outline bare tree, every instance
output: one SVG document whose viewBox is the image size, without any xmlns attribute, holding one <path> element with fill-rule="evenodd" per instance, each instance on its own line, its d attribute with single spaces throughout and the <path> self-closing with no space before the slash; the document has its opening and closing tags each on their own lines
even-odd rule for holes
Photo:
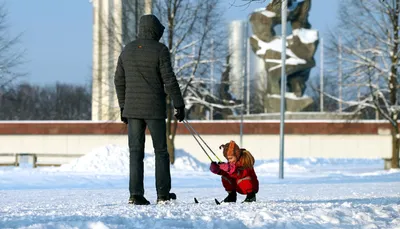
<svg viewBox="0 0 400 229">
<path fill-rule="evenodd" d="M 400 0 L 381 0 L 377 1 L 363 0 L 354 1 L 352 0 L 345 0 L 340 3 L 338 33 L 331 33 L 328 48 L 329 57 L 335 64 L 334 68 L 341 72 L 342 78 L 341 85 L 351 85 L 357 87 L 360 95 L 356 96 L 353 89 L 352 97 L 348 96 L 345 99 L 341 98 L 340 102 L 350 105 L 356 106 L 359 111 L 368 107 L 374 109 L 390 123 L 392 140 L 392 155 L 391 168 L 399 168 L 399 142 L 400 138 L 398 122 L 398 116 L 400 109 L 398 102 L 399 52 L 399 34 L 400 30 L 399 25 Z M 337 97 L 329 96 L 337 99 Z"/>
<path fill-rule="evenodd" d="M 19 83 L 8 88 L 7 96 L 0 96 L 0 102 L 1 106 L 0 113 L 0 120 L 86 120 L 90 119 L 91 113 L 91 97 L 90 88 L 85 86 L 57 83 L 53 85 L 45 86 L 39 86 L 26 83 Z"/>
<path fill-rule="evenodd" d="M 18 49 L 17 45 L 20 40 L 20 35 L 13 37 L 10 35 L 8 30 L 9 26 L 7 20 L 8 14 L 4 2 L 0 4 L 0 88 L 4 93 L 9 85 L 24 73 L 18 72 L 17 67 L 23 63 L 23 56 L 24 52 Z"/>
<path fill-rule="evenodd" d="M 180 83 L 186 103 L 188 103 L 191 97 L 190 103 L 196 103 L 192 97 L 187 96 L 188 88 L 194 88 L 190 85 L 196 85 L 195 81 L 211 79 L 205 75 L 209 76 L 210 66 L 214 64 L 223 64 L 219 60 L 223 60 L 224 53 L 221 49 L 225 43 L 225 39 L 221 35 L 222 28 L 221 19 L 221 13 L 218 0 L 205 0 L 201 1 L 181 0 L 159 0 L 154 3 L 155 8 L 154 13 L 159 16 L 160 20 L 166 27 L 165 35 L 163 36 L 164 42 L 170 50 L 176 75 Z M 173 113 L 174 109 L 169 96 L 167 99 L 167 140 L 171 163 L 174 163 L 174 142 L 177 126 L 177 122 L 174 118 Z M 205 84 L 212 85 L 215 82 Z M 194 95 L 197 93 L 188 93 Z M 201 103 L 200 99 L 197 103 Z"/>
<path fill-rule="evenodd" d="M 320 78 L 316 75 L 310 77 L 310 81 L 308 81 L 307 89 L 307 94 L 311 96 L 315 102 L 312 110 L 318 111 L 329 112 L 338 112 L 338 98 L 332 98 L 329 96 L 324 96 L 325 94 L 332 95 L 337 95 L 338 87 L 338 83 L 336 79 L 337 77 L 337 71 L 333 72 L 335 73 L 329 72 L 324 72 L 324 79 L 323 90 L 321 90 Z M 320 102 L 321 96 L 323 96 L 323 103 L 321 108 Z"/>
</svg>

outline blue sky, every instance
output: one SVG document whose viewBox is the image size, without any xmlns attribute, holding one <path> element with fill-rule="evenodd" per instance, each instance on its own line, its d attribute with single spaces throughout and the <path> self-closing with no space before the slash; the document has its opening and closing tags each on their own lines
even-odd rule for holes
<svg viewBox="0 0 400 229">
<path fill-rule="evenodd" d="M 27 73 L 23 80 L 40 85 L 49 84 L 60 82 L 79 84 L 88 84 L 91 80 L 92 50 L 92 7 L 88 0 L 0 0 L 0 2 L 5 2 L 9 14 L 8 23 L 10 27 L 10 34 L 14 34 L 22 33 L 20 47 L 26 50 L 25 58 L 27 62 L 20 68 Z M 313 28 L 319 30 L 322 37 L 329 29 L 334 27 L 336 20 L 339 0 L 313 0 L 312 7 L 309 18 Z M 225 15 L 226 21 L 245 19 L 254 9 L 264 7 L 270 1 L 260 2 L 254 2 L 247 6 L 232 6 L 233 0 L 223 0 L 222 7 L 226 8 Z M 317 64 L 319 64 L 318 49 L 316 58 Z M 236 0 L 236 5 L 241 4 L 241 0 Z"/>
</svg>

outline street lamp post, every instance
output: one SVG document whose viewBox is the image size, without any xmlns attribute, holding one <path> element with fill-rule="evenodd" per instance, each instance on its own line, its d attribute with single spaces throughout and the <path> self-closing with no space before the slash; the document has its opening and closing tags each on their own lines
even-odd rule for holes
<svg viewBox="0 0 400 229">
<path fill-rule="evenodd" d="M 281 89 L 280 112 L 280 145 L 279 166 L 279 178 L 282 179 L 284 178 L 284 168 L 283 164 L 284 160 L 284 135 L 285 113 L 285 103 L 286 81 L 286 35 L 287 13 L 287 0 L 282 0 L 281 11 L 281 17 L 282 29 L 281 27 L 282 35 L 282 45 L 281 60 L 282 64 L 281 71 Z"/>
</svg>

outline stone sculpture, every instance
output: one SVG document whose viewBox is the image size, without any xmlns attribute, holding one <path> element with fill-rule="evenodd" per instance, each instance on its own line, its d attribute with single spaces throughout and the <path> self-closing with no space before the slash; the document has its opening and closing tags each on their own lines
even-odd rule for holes
<svg viewBox="0 0 400 229">
<path fill-rule="evenodd" d="M 291 34 L 287 35 L 286 58 L 287 91 L 286 94 L 286 110 L 294 112 L 307 110 L 312 105 L 313 101 L 310 97 L 304 96 L 304 92 L 306 88 L 306 81 L 308 80 L 311 70 L 315 65 L 314 55 L 318 45 L 318 32 L 311 29 L 311 25 L 308 20 L 308 16 L 311 5 L 311 0 L 288 0 L 288 5 L 287 22 L 292 28 Z M 265 9 L 259 10 L 252 13 L 250 18 L 253 34 L 250 38 L 250 43 L 253 51 L 261 58 L 265 60 L 265 67 L 267 74 L 267 91 L 264 105 L 268 113 L 280 112 L 280 98 L 281 64 L 282 36 L 277 35 L 274 30 L 276 26 L 281 24 L 281 0 L 272 0 Z"/>
</svg>

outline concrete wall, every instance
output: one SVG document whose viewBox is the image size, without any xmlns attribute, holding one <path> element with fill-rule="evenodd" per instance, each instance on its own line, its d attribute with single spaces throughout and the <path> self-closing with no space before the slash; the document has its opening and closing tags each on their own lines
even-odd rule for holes
<svg viewBox="0 0 400 229">
<path fill-rule="evenodd" d="M 285 125 L 285 158 L 300 157 L 347 158 L 391 158 L 391 138 L 389 124 L 384 122 L 358 122 L 328 121 L 288 121 Z M 70 122 L 0 122 L 0 154 L 13 153 L 58 154 L 76 155 L 76 157 L 91 152 L 93 149 L 111 144 L 127 147 L 128 143 L 126 126 L 119 122 L 86 122 L 72 121 Z M 247 148 L 258 160 L 279 158 L 279 121 L 244 121 L 243 129 L 242 147 Z M 230 140 L 235 140 L 240 146 L 240 121 L 206 121 L 194 122 L 189 122 L 218 156 L 222 159 L 222 154 L 218 147 Z M 175 144 L 176 148 L 185 150 L 201 161 L 207 162 L 208 159 L 193 137 L 183 125 L 179 122 Z M 147 131 L 145 146 L 147 151 L 153 152 L 151 137 Z M 0 163 L 5 160 L 14 160 L 15 157 L 0 157 Z M 75 157 L 67 157 L 57 159 L 66 162 Z M 38 162 L 46 159 L 38 157 Z"/>
</svg>

